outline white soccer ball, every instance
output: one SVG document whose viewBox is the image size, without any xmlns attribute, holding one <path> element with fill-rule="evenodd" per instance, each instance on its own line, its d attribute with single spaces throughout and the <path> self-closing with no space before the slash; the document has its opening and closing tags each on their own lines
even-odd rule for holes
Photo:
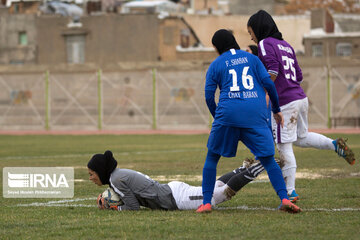
<svg viewBox="0 0 360 240">
<path fill-rule="evenodd" d="M 118 194 L 114 192 L 114 190 L 110 188 L 107 188 L 102 194 L 102 196 L 106 201 L 109 205 L 110 206 L 116 206 L 123 205 L 123 201 L 122 200 Z"/>
</svg>

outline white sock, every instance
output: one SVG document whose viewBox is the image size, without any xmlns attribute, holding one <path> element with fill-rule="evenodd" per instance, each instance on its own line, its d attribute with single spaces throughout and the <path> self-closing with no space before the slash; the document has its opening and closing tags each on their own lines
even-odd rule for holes
<svg viewBox="0 0 360 240">
<path fill-rule="evenodd" d="M 290 168 L 282 171 L 283 175 L 286 185 L 286 187 L 288 195 L 290 195 L 295 188 L 295 182 L 296 172 L 296 168 Z"/>
<path fill-rule="evenodd" d="M 332 144 L 333 140 L 323 135 L 316 133 L 312 132 L 308 132 L 307 136 L 304 138 L 298 138 L 298 140 L 293 143 L 297 146 L 306 148 L 310 147 L 319 149 L 334 150 L 335 150 L 335 147 L 333 143 Z"/>
<path fill-rule="evenodd" d="M 282 170 L 285 170 L 289 168 L 297 168 L 295 156 L 293 150 L 292 143 L 278 143 L 277 146 L 278 151 L 280 156 L 280 160 L 283 164 Z"/>
<path fill-rule="evenodd" d="M 286 187 L 288 194 L 291 194 L 292 191 L 295 190 L 295 186 L 296 170 L 297 166 L 296 164 L 296 160 L 295 156 L 293 152 L 292 143 L 278 143 L 277 146 L 279 153 L 280 157 L 280 161 L 283 163 L 282 172 L 285 181 Z"/>
<path fill-rule="evenodd" d="M 225 184 L 220 187 L 221 186 L 216 186 L 215 184 L 215 186 L 213 194 L 213 198 L 215 201 L 215 205 L 217 205 L 227 200 L 229 200 L 224 192 L 224 191 L 228 186 L 229 185 Z"/>
<path fill-rule="evenodd" d="M 215 189 L 217 187 L 221 187 L 225 185 L 225 183 L 219 180 L 216 180 L 215 185 Z"/>
</svg>

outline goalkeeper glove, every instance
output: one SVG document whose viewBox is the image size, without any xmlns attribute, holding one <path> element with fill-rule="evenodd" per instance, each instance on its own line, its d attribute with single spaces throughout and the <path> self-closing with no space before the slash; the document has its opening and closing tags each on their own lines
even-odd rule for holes
<svg viewBox="0 0 360 240">
<path fill-rule="evenodd" d="M 97 204 L 98 208 L 102 210 L 105 209 L 115 210 L 119 210 L 118 206 L 113 204 L 109 204 L 109 202 L 107 198 L 102 197 L 102 193 L 101 195 L 100 193 L 97 199 Z"/>
</svg>

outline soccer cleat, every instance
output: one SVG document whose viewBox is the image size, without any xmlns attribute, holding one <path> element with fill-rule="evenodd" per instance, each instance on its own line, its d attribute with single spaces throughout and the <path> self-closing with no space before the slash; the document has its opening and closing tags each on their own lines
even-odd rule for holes
<svg viewBox="0 0 360 240">
<path fill-rule="evenodd" d="M 294 204 L 288 199 L 282 199 L 282 202 L 278 209 L 281 211 L 284 211 L 290 213 L 300 213 L 302 211 L 301 208 L 300 208 Z"/>
<path fill-rule="evenodd" d="M 290 195 L 289 196 L 289 200 L 293 203 L 297 203 L 295 202 L 299 200 L 299 196 L 298 195 L 295 191 L 294 189 Z"/>
<path fill-rule="evenodd" d="M 335 140 L 334 139 L 333 143 L 335 147 L 335 151 L 339 156 L 344 158 L 350 165 L 354 165 L 355 163 L 355 156 L 352 150 L 348 147 L 346 143 L 347 139 L 345 141 L 343 138 L 339 138 Z"/>
<path fill-rule="evenodd" d="M 198 213 L 210 213 L 212 210 L 211 204 L 209 203 L 205 204 L 206 205 L 202 204 L 201 204 L 196 211 Z"/>
</svg>

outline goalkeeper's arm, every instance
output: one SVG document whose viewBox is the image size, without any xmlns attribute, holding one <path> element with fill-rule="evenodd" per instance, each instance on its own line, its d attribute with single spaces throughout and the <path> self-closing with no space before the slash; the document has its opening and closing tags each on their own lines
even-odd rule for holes
<svg viewBox="0 0 360 240">
<path fill-rule="evenodd" d="M 112 203 L 110 204 L 106 198 L 102 198 L 101 194 L 100 196 L 99 194 L 98 201 L 98 207 L 101 209 L 109 209 L 121 211 L 126 210 L 139 210 L 140 206 L 139 202 L 131 190 L 124 185 L 125 186 L 121 186 L 121 191 L 119 190 L 122 193 L 121 198 L 123 204 L 117 204 L 119 205 Z M 116 186 L 112 185 L 113 189 L 116 191 L 115 189 L 117 189 Z"/>
</svg>

